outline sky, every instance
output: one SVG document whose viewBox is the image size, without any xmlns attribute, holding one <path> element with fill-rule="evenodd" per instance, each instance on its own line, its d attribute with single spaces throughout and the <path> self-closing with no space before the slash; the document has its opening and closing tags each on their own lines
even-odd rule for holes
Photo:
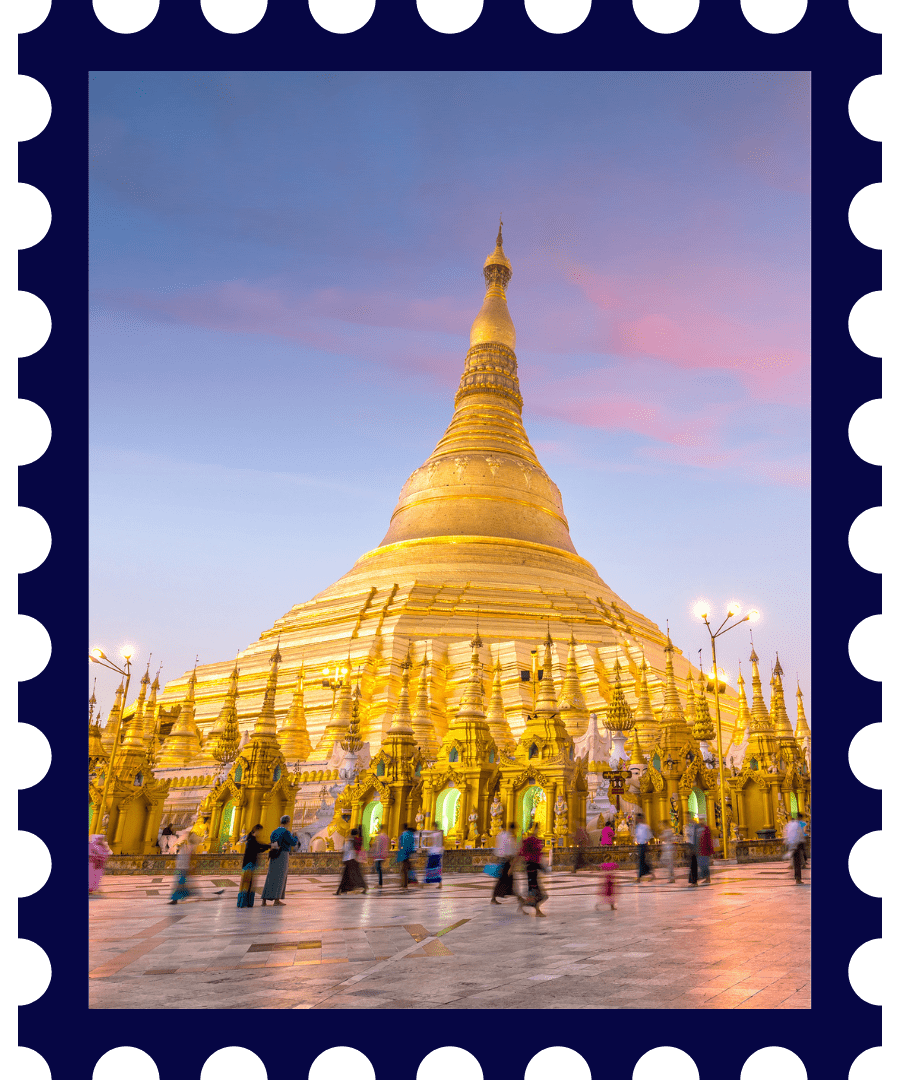
<svg viewBox="0 0 900 1080">
<path fill-rule="evenodd" d="M 765 681 L 778 649 L 789 689 L 799 675 L 809 711 L 809 273 L 809 76 L 804 72 L 410 73 L 98 72 L 90 83 L 90 641 L 112 655 L 130 641 L 139 673 L 150 655 L 163 683 L 194 665 L 232 658 L 291 608 L 329 586 L 382 539 L 403 481 L 427 458 L 448 424 L 500 214 L 513 277 L 506 294 L 515 327 L 524 424 L 542 465 L 560 488 L 574 546 L 627 603 L 664 627 L 682 650 L 709 662 L 709 640 L 690 608 L 702 596 L 720 613 L 732 597 L 762 610 L 753 634 Z M 751 647 L 746 624 L 719 640 L 718 658 L 733 682 Z M 118 679 L 89 664 L 104 717 Z"/>
</svg>

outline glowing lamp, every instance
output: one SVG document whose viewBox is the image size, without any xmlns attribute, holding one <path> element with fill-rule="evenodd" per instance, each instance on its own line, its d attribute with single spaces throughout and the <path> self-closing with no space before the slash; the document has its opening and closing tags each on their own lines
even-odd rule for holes
<svg viewBox="0 0 900 1080">
<path fill-rule="evenodd" d="M 751 609 L 747 614 L 746 618 L 752 622 L 757 622 L 760 618 L 760 612 L 756 609 Z"/>
<path fill-rule="evenodd" d="M 90 650 L 90 657 L 95 660 L 105 659 L 105 655 L 103 651 L 98 647 L 93 648 L 95 649 Z"/>
<path fill-rule="evenodd" d="M 121 654 L 125 660 L 130 660 L 134 654 L 135 650 L 134 646 L 126 645 L 121 649 Z"/>
<path fill-rule="evenodd" d="M 733 600 L 728 603 L 727 610 L 729 616 L 735 616 L 741 613 L 741 606 L 739 602 Z"/>
<path fill-rule="evenodd" d="M 708 618 L 710 611 L 710 606 L 706 600 L 698 600 L 693 607 L 693 613 L 697 618 L 704 619 Z"/>
</svg>

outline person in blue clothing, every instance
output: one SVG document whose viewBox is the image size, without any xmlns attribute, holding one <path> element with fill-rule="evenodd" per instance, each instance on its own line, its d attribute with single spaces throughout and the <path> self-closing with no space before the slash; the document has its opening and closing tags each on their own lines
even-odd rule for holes
<svg viewBox="0 0 900 1080">
<path fill-rule="evenodd" d="M 266 906 L 268 900 L 272 900 L 275 906 L 283 906 L 288 869 L 289 851 L 300 843 L 298 837 L 290 832 L 286 826 L 290 823 L 290 816 L 285 816 L 280 819 L 280 826 L 270 834 L 270 845 L 268 870 L 262 894 L 262 906 Z"/>
<path fill-rule="evenodd" d="M 419 885 L 414 868 L 411 861 L 416 846 L 415 833 L 405 822 L 402 828 L 396 860 L 399 865 L 401 878 L 400 889 L 408 889 L 410 882 Z"/>
</svg>

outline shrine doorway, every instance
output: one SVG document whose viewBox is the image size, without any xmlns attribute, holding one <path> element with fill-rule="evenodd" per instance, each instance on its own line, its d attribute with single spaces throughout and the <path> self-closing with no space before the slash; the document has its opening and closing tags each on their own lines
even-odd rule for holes
<svg viewBox="0 0 900 1080">
<path fill-rule="evenodd" d="M 459 806 L 460 793 L 458 788 L 446 788 L 438 795 L 435 805 L 435 825 L 447 836 L 454 828 Z"/>
<path fill-rule="evenodd" d="M 378 832 L 383 820 L 383 805 L 380 798 L 369 801 L 364 807 L 362 817 L 362 833 L 364 850 L 368 850 L 371 840 Z"/>
</svg>

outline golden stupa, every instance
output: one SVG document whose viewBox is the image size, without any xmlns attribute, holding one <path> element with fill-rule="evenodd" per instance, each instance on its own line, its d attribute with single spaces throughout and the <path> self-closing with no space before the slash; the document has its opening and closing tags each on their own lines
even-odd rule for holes
<svg viewBox="0 0 900 1080">
<path fill-rule="evenodd" d="M 438 737 L 446 730 L 445 711 L 457 705 L 468 673 L 468 643 L 476 623 L 490 648 L 492 665 L 501 664 L 502 699 L 514 734 L 523 727 L 531 691 L 519 674 L 531 667 L 530 655 L 551 628 L 561 684 L 574 634 L 574 658 L 587 711 L 604 711 L 615 659 L 637 679 L 643 654 L 648 661 L 650 690 L 662 688 L 665 637 L 656 625 L 617 596 L 573 545 L 559 490 L 540 463 L 523 426 L 515 347 L 516 336 L 505 293 L 513 271 L 503 249 L 502 230 L 483 268 L 487 294 L 470 330 L 470 342 L 450 424 L 431 455 L 404 483 L 381 544 L 361 556 L 348 573 L 311 600 L 294 607 L 239 656 L 238 716 L 248 725 L 258 714 L 268 674 L 268 659 L 279 638 L 283 673 L 276 697 L 276 714 L 287 715 L 301 664 L 306 672 L 303 707 L 314 749 L 336 711 L 333 672 L 347 669 L 362 685 L 361 734 L 376 750 L 389 726 L 399 695 L 401 663 L 410 647 L 414 664 L 412 693 L 415 700 L 426 654 L 430 704 Z M 193 718 L 204 736 L 217 720 L 227 693 L 234 660 L 196 667 Z M 159 700 L 162 719 L 188 697 L 189 672 L 167 685 Z M 679 655 L 681 680 L 688 676 L 688 664 Z M 586 709 L 572 733 L 585 730 Z"/>
</svg>

